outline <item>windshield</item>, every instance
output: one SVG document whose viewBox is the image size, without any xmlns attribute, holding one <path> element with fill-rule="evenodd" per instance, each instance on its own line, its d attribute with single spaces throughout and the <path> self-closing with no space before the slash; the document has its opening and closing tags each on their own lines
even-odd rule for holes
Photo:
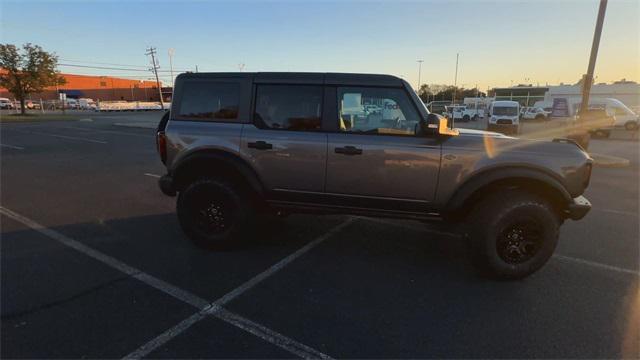
<svg viewBox="0 0 640 360">
<path fill-rule="evenodd" d="M 493 110 L 493 115 L 497 115 L 514 116 L 518 115 L 518 111 L 517 107 L 494 107 Z"/>
</svg>

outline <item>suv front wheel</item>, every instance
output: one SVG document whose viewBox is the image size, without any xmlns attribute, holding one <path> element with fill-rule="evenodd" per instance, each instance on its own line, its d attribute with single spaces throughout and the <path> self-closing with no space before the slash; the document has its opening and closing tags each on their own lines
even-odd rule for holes
<svg viewBox="0 0 640 360">
<path fill-rule="evenodd" d="M 553 254 L 558 241 L 560 221 L 557 213 L 549 202 L 539 196 L 522 191 L 512 190 L 497 194 L 491 195 L 480 202 L 472 212 L 470 220 L 471 226 L 469 236 L 478 265 L 500 278 L 513 279 L 523 278 L 533 273 L 543 266 Z"/>
<path fill-rule="evenodd" d="M 188 185 L 184 190 L 179 193 L 177 201 L 177 214 L 181 227 L 186 234 L 197 246 L 212 250 L 228 249 L 239 242 L 246 236 L 246 232 L 253 218 L 253 210 L 250 202 L 242 192 L 225 182 L 208 178 L 201 178 Z"/>
</svg>

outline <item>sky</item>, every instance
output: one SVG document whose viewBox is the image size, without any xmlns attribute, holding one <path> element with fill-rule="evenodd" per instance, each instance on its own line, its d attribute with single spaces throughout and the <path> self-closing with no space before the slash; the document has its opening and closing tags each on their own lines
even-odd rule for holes
<svg viewBox="0 0 640 360">
<path fill-rule="evenodd" d="M 174 49 L 173 66 L 176 74 L 184 71 L 225 71 L 293 71 L 383 73 L 402 77 L 416 87 L 418 80 L 418 60 L 423 60 L 420 83 L 437 84 L 455 84 L 456 53 L 459 57 L 457 84 L 467 88 L 478 86 L 481 90 L 521 83 L 544 84 L 574 83 L 586 72 L 598 8 L 598 0 L 556 1 L 360 1 L 327 2 L 221 1 L 22 1 L 0 0 L 0 42 L 20 45 L 29 41 L 59 55 L 59 64 L 122 68 L 127 70 L 96 69 L 60 65 L 60 71 L 67 73 L 106 75 L 145 79 L 151 76 L 147 69 L 150 63 L 144 49 L 152 45 L 157 48 L 162 80 L 170 82 L 169 49 Z M 624 78 L 640 82 L 640 1 L 609 0 L 595 72 L 597 82 L 610 82 Z"/>
</svg>

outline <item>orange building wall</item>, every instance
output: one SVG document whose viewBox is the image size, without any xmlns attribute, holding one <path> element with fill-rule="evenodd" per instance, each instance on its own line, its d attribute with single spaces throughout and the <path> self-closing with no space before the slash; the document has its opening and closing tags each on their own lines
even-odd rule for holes
<svg viewBox="0 0 640 360">
<path fill-rule="evenodd" d="M 58 90 L 68 90 L 81 93 L 80 97 L 93 98 L 91 99 L 104 101 L 115 100 L 140 101 L 157 101 L 159 96 L 155 81 L 126 79 L 107 76 L 93 76 L 69 74 L 61 74 L 67 82 L 63 85 L 47 87 L 42 93 L 32 94 L 27 97 L 34 100 L 40 99 L 47 100 L 54 100 L 59 98 Z M 14 98 L 13 94 L 5 89 L 0 88 L 0 97 Z"/>
</svg>

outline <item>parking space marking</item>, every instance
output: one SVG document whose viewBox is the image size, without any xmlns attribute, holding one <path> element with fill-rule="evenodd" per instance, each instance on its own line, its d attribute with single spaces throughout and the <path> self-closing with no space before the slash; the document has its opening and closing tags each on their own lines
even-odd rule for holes
<svg viewBox="0 0 640 360">
<path fill-rule="evenodd" d="M 14 129 L 14 131 L 20 132 L 28 134 L 34 134 L 38 135 L 54 137 L 59 138 L 73 140 L 88 142 L 92 143 L 107 144 L 107 142 L 106 141 L 91 139 L 77 137 L 61 135 L 42 132 L 34 131 L 26 131 Z"/>
<path fill-rule="evenodd" d="M 156 174 L 148 173 L 144 173 L 145 177 L 146 176 L 157 178 L 160 178 L 161 176 Z"/>
<path fill-rule="evenodd" d="M 553 257 L 560 260 L 578 263 L 584 265 L 621 273 L 634 275 L 640 277 L 640 272 L 630 269 L 623 268 L 601 263 L 587 260 L 583 259 L 565 256 L 564 255 L 554 254 Z"/>
<path fill-rule="evenodd" d="M 609 213 L 621 215 L 632 216 L 637 218 L 639 215 L 638 213 L 634 212 L 619 210 L 609 209 L 593 208 L 593 210 Z"/>
<path fill-rule="evenodd" d="M 135 268 L 66 236 L 54 230 L 45 227 L 34 221 L 0 205 L 0 214 L 4 215 L 23 224 L 40 233 L 99 261 L 128 275 L 181 301 L 199 309 L 198 312 L 126 356 L 137 355 L 144 356 L 158 347 L 184 331 L 204 317 L 196 314 L 211 315 L 258 337 L 295 355 L 305 358 L 330 358 L 329 356 L 241 316 L 231 312 L 214 303 L 209 303 L 204 299 Z M 317 245 L 326 238 L 354 220 L 351 218 L 337 226 L 313 242 Z M 289 262 L 293 260 L 312 248 L 309 244 L 284 259 L 294 256 Z M 258 284 L 250 279 L 253 285 Z M 303 252 L 299 253 L 301 249 L 307 249 Z M 246 292 L 250 287 L 245 287 Z"/>
<path fill-rule="evenodd" d="M 566 256 L 558 254 L 554 254 L 552 257 L 560 260 L 568 261 L 601 269 L 615 272 L 640 276 L 640 272 L 635 270 L 624 268 L 588 260 Z M 454 233 L 445 232 L 426 228 L 410 224 L 404 224 L 384 219 L 370 218 L 362 217 L 362 219 L 397 226 L 403 227 L 419 231 L 431 233 L 444 236 L 457 237 L 459 238 L 461 235 Z"/>
<path fill-rule="evenodd" d="M 209 308 L 193 315 L 140 347 L 125 358 L 131 359 L 140 358 L 148 354 L 180 334 L 202 319 L 198 314 L 204 311 L 208 315 L 212 315 L 241 328 L 269 342 L 276 344 L 295 354 L 304 358 L 329 358 L 328 356 L 297 342 L 293 342 L 289 339 L 260 325 L 238 317 L 224 309 L 223 306 L 279 271 L 287 265 L 312 249 L 353 222 L 356 218 L 348 218 L 347 220 L 337 225 L 324 234 L 315 239 L 261 273 L 252 278 L 212 303 Z"/>
<path fill-rule="evenodd" d="M 64 127 L 61 126 L 56 128 L 70 129 L 86 131 L 91 132 L 122 135 L 138 137 L 151 138 L 155 138 L 155 136 L 153 135 L 141 134 L 131 133 L 123 131 L 109 130 L 99 129 L 87 128 L 68 126 Z"/>
<path fill-rule="evenodd" d="M 0 147 L 4 147 L 18 150 L 24 150 L 25 148 L 23 147 L 11 145 L 5 144 L 0 144 Z"/>
</svg>

